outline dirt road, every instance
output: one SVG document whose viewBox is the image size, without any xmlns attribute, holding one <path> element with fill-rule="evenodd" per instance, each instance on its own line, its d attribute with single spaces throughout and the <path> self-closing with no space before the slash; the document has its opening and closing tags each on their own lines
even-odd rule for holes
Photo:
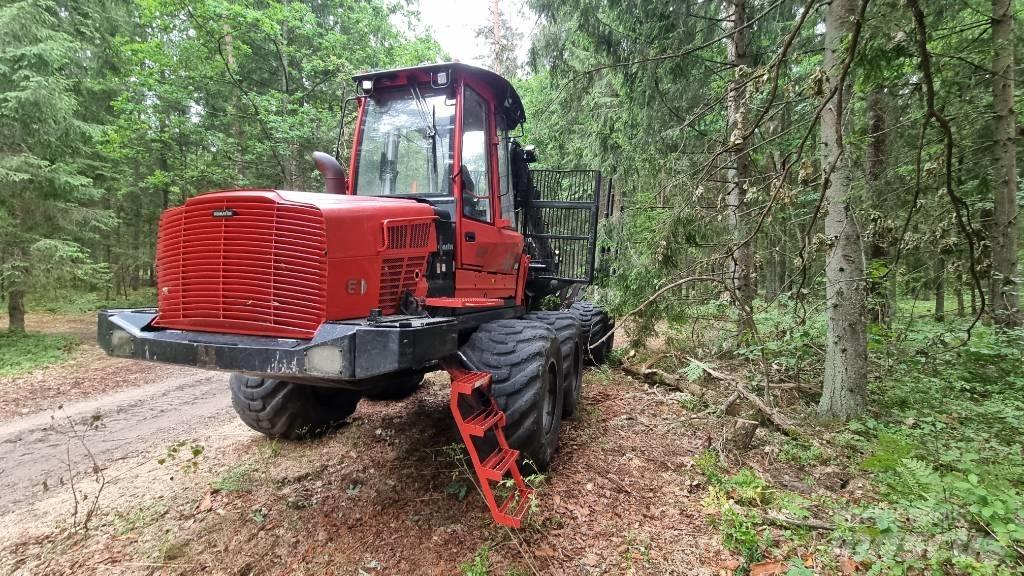
<svg viewBox="0 0 1024 576">
<path fill-rule="evenodd" d="M 178 439 L 233 419 L 225 376 L 193 370 L 166 368 L 163 380 L 154 383 L 67 404 L 58 410 L 42 412 L 0 423 L 0 514 L 16 511 L 47 497 L 51 491 L 67 484 L 70 470 L 80 477 L 87 476 L 94 462 L 102 466 L 139 457 L 150 457 Z"/>
<path fill-rule="evenodd" d="M 697 430 L 677 398 L 608 372 L 587 372 L 583 414 L 563 425 L 561 449 L 551 472 L 542 479 L 536 506 L 525 529 L 513 532 L 495 526 L 476 492 L 447 410 L 448 382 L 444 375 L 432 377 L 422 391 L 402 402 L 362 402 L 350 425 L 320 441 L 295 443 L 268 440 L 242 425 L 231 410 L 225 375 L 106 358 L 87 343 L 70 362 L 0 383 L 0 574 L 454 574 L 460 564 L 483 559 L 492 574 L 713 574 L 726 556 L 706 518 L 689 459 L 703 448 L 704 433 Z M 85 514 L 98 502 L 88 531 L 80 530 Z M 76 332 L 86 338 L 89 319 L 81 319 Z M 182 448 L 176 457 L 162 463 L 173 445 Z M 69 323 L 58 320 L 51 325 L 65 330 Z"/>
</svg>

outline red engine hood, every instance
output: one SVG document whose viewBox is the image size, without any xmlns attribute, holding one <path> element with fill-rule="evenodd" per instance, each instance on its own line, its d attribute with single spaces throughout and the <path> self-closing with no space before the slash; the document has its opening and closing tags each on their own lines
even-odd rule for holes
<svg viewBox="0 0 1024 576">
<path fill-rule="evenodd" d="M 364 317 L 375 307 L 387 314 L 396 313 L 402 295 L 408 290 L 421 297 L 427 292 L 423 274 L 428 254 L 436 249 L 436 236 L 433 229 L 434 211 L 430 205 L 408 200 L 255 189 L 219 191 L 191 198 L 184 206 L 168 210 L 162 215 L 157 254 L 160 313 L 155 325 L 178 329 L 309 338 L 324 321 Z"/>
<path fill-rule="evenodd" d="M 327 244 L 328 258 L 375 255 L 384 247 L 382 222 L 410 218 L 431 218 L 435 216 L 433 208 L 426 204 L 403 198 L 385 198 L 305 192 L 262 190 L 232 190 L 209 193 L 201 197 L 224 196 L 230 201 L 232 194 L 244 198 L 256 194 L 274 197 L 285 203 L 300 204 L 316 207 L 323 215 L 327 232 Z"/>
</svg>

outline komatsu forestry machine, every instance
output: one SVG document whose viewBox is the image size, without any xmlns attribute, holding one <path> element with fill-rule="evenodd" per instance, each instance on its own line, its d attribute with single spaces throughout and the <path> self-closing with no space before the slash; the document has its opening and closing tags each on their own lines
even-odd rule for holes
<svg viewBox="0 0 1024 576">
<path fill-rule="evenodd" d="M 351 416 L 361 398 L 398 399 L 416 392 L 426 372 L 444 368 L 451 376 L 450 407 L 496 522 L 518 527 L 532 497 L 519 468 L 547 469 L 557 448 L 562 420 L 579 412 L 583 362 L 602 363 L 611 348 L 613 321 L 603 309 L 576 299 L 594 274 L 595 242 L 603 185 L 599 172 L 529 170 L 536 153 L 509 135 L 526 121 L 523 105 L 512 84 L 497 74 L 457 62 L 356 75 L 358 110 L 347 174 L 335 156 L 314 152 L 314 161 L 325 182 L 326 193 L 254 189 L 225 190 L 199 195 L 161 215 L 157 245 L 158 308 L 103 310 L 98 319 L 99 344 L 113 356 L 229 371 L 233 406 L 245 424 L 268 436 L 296 439 L 324 433 Z M 514 490 L 498 499 L 493 487 L 510 476 Z M 541 303 L 556 298 L 562 311 L 540 311 Z"/>
</svg>

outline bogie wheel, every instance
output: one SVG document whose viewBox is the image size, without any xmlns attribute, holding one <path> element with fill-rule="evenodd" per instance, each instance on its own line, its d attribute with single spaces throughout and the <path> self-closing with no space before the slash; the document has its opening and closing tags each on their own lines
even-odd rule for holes
<svg viewBox="0 0 1024 576">
<path fill-rule="evenodd" d="M 583 370 L 583 351 L 581 335 L 581 324 L 578 318 L 573 314 L 568 312 L 548 311 L 539 311 L 526 314 L 522 319 L 537 321 L 549 326 L 557 333 L 562 360 L 562 386 L 564 397 L 562 413 L 563 417 L 571 418 L 577 413 L 581 399 Z"/>
<path fill-rule="evenodd" d="M 589 302 L 582 301 L 571 304 L 573 305 L 568 309 L 580 319 L 583 341 L 584 357 L 587 362 L 593 365 L 600 365 L 606 362 L 607 358 L 613 347 L 614 334 L 608 334 L 614 327 L 614 321 L 604 309 Z M 593 344 L 600 342 L 597 346 Z"/>
<path fill-rule="evenodd" d="M 233 406 L 243 422 L 251 428 L 267 436 L 296 440 L 320 436 L 334 429 L 354 412 L 360 399 L 360 393 L 349 390 L 314 386 L 278 380 L 247 376 L 242 374 L 231 374 L 230 385 Z"/>
<path fill-rule="evenodd" d="M 375 400 L 401 400 L 413 395 L 420 389 L 424 375 L 418 372 L 413 373 L 401 374 L 386 377 L 363 395 L 368 399 Z"/>
<path fill-rule="evenodd" d="M 564 398 L 560 385 L 562 365 L 557 335 L 551 327 L 535 321 L 513 319 L 490 322 L 479 327 L 460 350 L 468 369 L 489 372 L 492 376 L 491 393 L 506 416 L 504 432 L 510 446 L 520 451 L 524 462 L 530 463 L 526 472 L 543 472 L 547 470 L 558 446 Z"/>
</svg>

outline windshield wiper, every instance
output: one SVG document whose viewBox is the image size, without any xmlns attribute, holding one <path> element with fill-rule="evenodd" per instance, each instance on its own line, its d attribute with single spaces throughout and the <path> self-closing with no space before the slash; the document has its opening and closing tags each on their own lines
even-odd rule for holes
<svg viewBox="0 0 1024 576">
<path fill-rule="evenodd" d="M 423 115 L 427 137 L 430 141 L 431 150 L 430 155 L 430 162 L 429 194 L 437 194 L 438 173 L 437 158 L 437 139 L 436 116 L 436 106 L 430 106 L 428 115 L 428 104 L 420 92 L 418 85 L 414 83 L 411 87 L 418 111 Z"/>
</svg>

